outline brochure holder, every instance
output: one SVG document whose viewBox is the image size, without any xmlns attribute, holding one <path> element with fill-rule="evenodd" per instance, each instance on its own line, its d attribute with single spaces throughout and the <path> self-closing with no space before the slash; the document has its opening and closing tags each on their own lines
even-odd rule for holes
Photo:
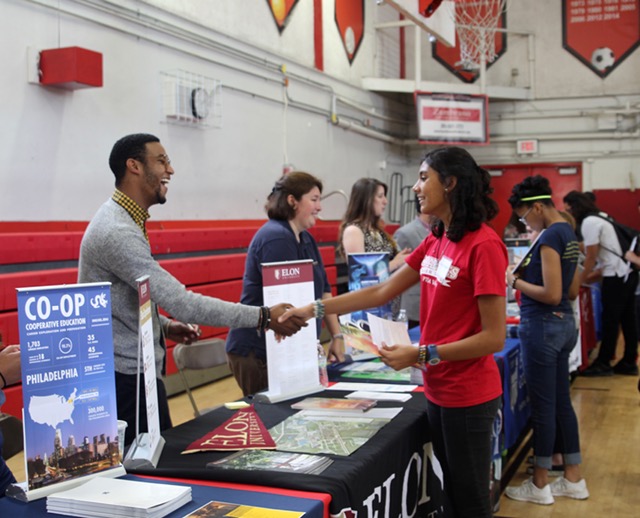
<svg viewBox="0 0 640 518">
<path fill-rule="evenodd" d="M 136 437 L 127 452 L 123 463 L 125 468 L 130 469 L 155 469 L 159 460 L 165 441 L 160 434 L 155 366 L 155 359 L 152 323 L 152 307 L 150 297 L 149 276 L 145 275 L 136 280 L 138 284 L 139 304 L 139 324 L 138 361 L 136 391 Z M 139 421 L 140 413 L 140 388 L 141 376 L 140 367 L 141 361 L 144 366 L 144 375 L 148 432 L 140 433 Z"/>
</svg>

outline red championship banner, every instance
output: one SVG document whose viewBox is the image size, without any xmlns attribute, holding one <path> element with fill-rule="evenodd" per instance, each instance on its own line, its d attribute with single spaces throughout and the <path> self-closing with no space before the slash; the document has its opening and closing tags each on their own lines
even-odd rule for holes
<svg viewBox="0 0 640 518">
<path fill-rule="evenodd" d="M 181 454 L 187 454 L 202 451 L 233 451 L 245 449 L 275 449 L 276 445 L 254 408 L 252 404 L 249 408 L 239 410 L 228 420 L 220 426 L 188 446 Z"/>
<path fill-rule="evenodd" d="M 630 54 L 637 48 L 640 42 L 640 0 L 562 0 L 563 28 L 563 47 L 577 58 L 598 75 L 603 78 L 609 74 Z"/>
<path fill-rule="evenodd" d="M 363 39 L 364 33 L 364 13 L 365 11 L 364 0 L 335 0 L 335 21 L 348 58 L 350 63 L 352 63 Z"/>
<path fill-rule="evenodd" d="M 282 33 L 289 21 L 292 10 L 298 2 L 298 0 L 267 0 L 270 9 L 279 32 Z"/>
</svg>

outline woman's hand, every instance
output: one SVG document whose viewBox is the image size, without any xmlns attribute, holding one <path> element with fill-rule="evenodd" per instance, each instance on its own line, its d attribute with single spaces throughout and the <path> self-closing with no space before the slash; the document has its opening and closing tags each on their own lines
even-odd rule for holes
<svg viewBox="0 0 640 518">
<path fill-rule="evenodd" d="M 418 361 L 418 347 L 414 345 L 394 345 L 388 346 L 383 343 L 382 347 L 380 349 L 380 353 L 382 362 L 396 370 L 400 370 L 413 365 Z"/>
<path fill-rule="evenodd" d="M 308 320 L 314 317 L 314 304 L 307 304 L 309 305 L 298 307 L 291 307 L 286 310 L 283 314 L 278 317 L 278 322 L 283 323 L 290 319 L 295 317 L 300 319 L 306 322 Z"/>
<path fill-rule="evenodd" d="M 270 313 L 271 319 L 268 327 L 276 333 L 276 338 L 279 342 L 282 337 L 288 337 L 293 335 L 303 327 L 307 327 L 306 319 L 300 318 L 295 315 L 290 315 L 286 318 L 282 318 L 289 313 L 290 308 L 295 309 L 290 305 L 285 303 L 281 303 L 270 307 Z"/>
<path fill-rule="evenodd" d="M 345 355 L 344 338 L 341 336 L 337 336 L 332 338 L 328 350 L 327 357 L 329 362 L 335 362 L 342 363 L 345 359 Z"/>
</svg>

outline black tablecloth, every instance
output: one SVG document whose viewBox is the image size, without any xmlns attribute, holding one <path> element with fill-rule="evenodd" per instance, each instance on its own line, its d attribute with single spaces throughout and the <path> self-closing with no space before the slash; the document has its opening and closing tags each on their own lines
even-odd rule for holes
<svg viewBox="0 0 640 518">
<path fill-rule="evenodd" d="M 348 457 L 331 455 L 334 462 L 320 475 L 296 474 L 268 471 L 236 470 L 206 467 L 207 463 L 230 455 L 225 452 L 203 452 L 181 455 L 188 445 L 210 432 L 230 418 L 236 412 L 222 408 L 215 410 L 163 433 L 166 443 L 156 469 L 140 468 L 129 472 L 165 477 L 190 478 L 262 485 L 280 488 L 329 493 L 332 497 L 330 511 L 333 515 L 350 510 L 357 512 L 359 516 L 372 516 L 376 510 L 383 516 L 438 516 L 428 514 L 441 509 L 443 497 L 441 479 L 434 474 L 424 395 L 416 392 L 407 403 L 378 402 L 378 407 L 403 406 L 403 410 L 366 443 Z M 255 403 L 255 410 L 268 429 L 295 413 L 290 407 L 294 400 L 276 404 Z M 321 393 L 322 397 L 344 397 L 345 392 L 329 391 Z"/>
</svg>

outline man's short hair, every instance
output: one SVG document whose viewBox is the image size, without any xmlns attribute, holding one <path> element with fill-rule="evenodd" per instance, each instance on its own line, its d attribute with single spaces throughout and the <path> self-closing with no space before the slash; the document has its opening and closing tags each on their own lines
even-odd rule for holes
<svg viewBox="0 0 640 518">
<path fill-rule="evenodd" d="M 116 186 L 120 185 L 124 177 L 126 170 L 126 162 L 130 157 L 144 163 L 146 160 L 146 144 L 152 142 L 160 142 L 159 138 L 151 134 L 139 133 L 137 134 L 131 134 L 123 137 L 116 142 L 113 147 L 109 157 L 109 165 L 116 179 Z"/>
</svg>

